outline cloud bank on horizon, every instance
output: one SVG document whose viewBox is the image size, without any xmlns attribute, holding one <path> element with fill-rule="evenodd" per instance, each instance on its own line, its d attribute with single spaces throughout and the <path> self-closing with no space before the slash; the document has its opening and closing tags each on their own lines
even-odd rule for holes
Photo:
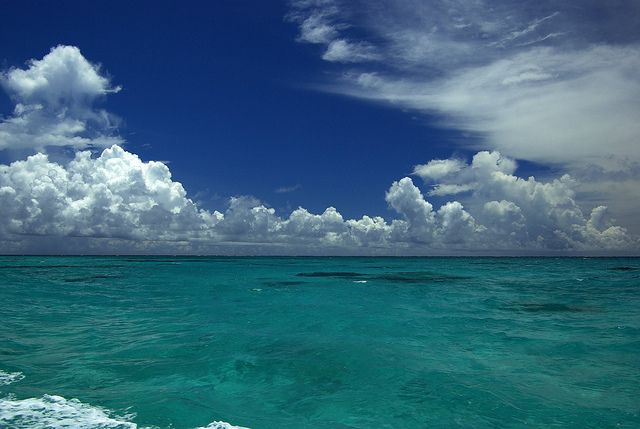
<svg viewBox="0 0 640 429">
<path fill-rule="evenodd" d="M 1 82 L 16 103 L 13 115 L 0 121 L 0 149 L 18 148 L 35 154 L 0 167 L 0 252 L 5 253 L 127 253 L 366 254 L 442 254 L 481 251 L 492 253 L 561 251 L 583 253 L 637 252 L 638 240 L 608 218 L 606 206 L 598 206 L 588 215 L 583 214 L 575 200 L 576 183 L 568 174 L 547 183 L 516 177 L 516 162 L 497 151 L 479 151 L 470 162 L 458 159 L 434 160 L 414 167 L 414 173 L 432 189 L 425 195 L 409 176 L 392 183 L 384 197 L 399 218 L 388 221 L 378 216 L 346 219 L 332 206 L 319 215 L 300 207 L 284 218 L 252 196 L 232 197 L 224 213 L 197 208 L 181 184 L 173 180 L 168 166 L 157 161 L 144 162 L 136 155 L 126 151 L 114 127 L 119 119 L 94 106 L 101 97 L 118 91 L 100 71 L 100 67 L 87 61 L 77 47 L 57 46 L 41 60 L 31 60 L 26 70 L 16 68 L 3 72 Z M 315 22 L 306 37 L 324 41 L 333 61 L 346 51 L 358 51 L 362 60 L 378 60 L 372 45 L 363 44 L 329 47 L 340 27 L 323 28 Z M 53 161 L 47 151 L 56 146 L 74 150 L 72 159 Z M 428 200 L 428 196 L 465 196 L 465 204 L 453 199 L 436 210 Z"/>
</svg>

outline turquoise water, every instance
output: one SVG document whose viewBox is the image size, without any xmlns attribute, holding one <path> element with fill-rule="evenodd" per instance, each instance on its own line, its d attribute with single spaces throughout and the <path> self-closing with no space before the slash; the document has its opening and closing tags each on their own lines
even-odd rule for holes
<svg viewBox="0 0 640 429">
<path fill-rule="evenodd" d="M 640 258 L 275 258 L 101 257 L 0 257 L 0 427 L 21 428 L 232 428 L 401 428 L 640 427 Z"/>
</svg>

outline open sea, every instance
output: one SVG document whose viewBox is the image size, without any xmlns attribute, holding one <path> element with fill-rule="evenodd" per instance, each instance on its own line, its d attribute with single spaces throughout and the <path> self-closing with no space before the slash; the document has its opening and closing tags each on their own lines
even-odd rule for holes
<svg viewBox="0 0 640 429">
<path fill-rule="evenodd" d="M 247 427 L 253 429 L 326 428 L 640 428 L 640 258 L 398 258 L 364 257 L 20 257 L 0 256 L 0 428 L 165 428 L 178 429 Z"/>
</svg>

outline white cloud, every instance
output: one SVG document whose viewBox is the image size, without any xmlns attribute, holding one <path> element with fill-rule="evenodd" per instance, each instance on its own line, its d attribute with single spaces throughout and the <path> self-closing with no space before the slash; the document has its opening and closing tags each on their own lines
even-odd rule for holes
<svg viewBox="0 0 640 429">
<path fill-rule="evenodd" d="M 315 15 L 304 20 L 301 25 L 301 33 L 300 40 L 312 43 L 329 43 L 337 33 L 336 29 L 325 22 L 323 17 Z"/>
<path fill-rule="evenodd" d="M 341 30 L 345 26 L 335 21 L 339 14 L 339 9 L 333 6 L 333 0 L 322 0 L 312 1 L 305 0 L 292 2 L 293 9 L 287 16 L 288 20 L 299 23 L 300 29 L 299 41 L 317 44 L 328 44 L 338 37 L 340 28 Z"/>
<path fill-rule="evenodd" d="M 493 62 L 488 65 L 463 69 L 444 78 L 424 81 L 365 73 L 353 77 L 352 94 L 369 98 L 390 100 L 402 106 L 443 115 L 445 125 L 485 136 L 480 144 L 493 147 L 509 156 L 542 163 L 559 163 L 575 168 L 594 164 L 614 168 L 614 162 L 627 159 L 640 161 L 640 125 L 636 112 L 640 111 L 640 79 L 635 72 L 640 66 L 640 47 L 621 48 L 597 46 L 573 52 L 561 52 L 551 48 L 535 49 Z"/>
<path fill-rule="evenodd" d="M 119 91 L 121 87 L 111 87 L 109 79 L 100 74 L 100 67 L 90 63 L 83 57 L 78 48 L 69 46 L 57 46 L 41 60 L 31 60 L 26 70 L 15 68 L 0 74 L 0 83 L 17 103 L 13 116 L 0 123 L 0 149 L 29 149 L 42 152 L 49 146 L 66 146 L 78 149 L 93 147 L 106 147 L 124 142 L 116 133 L 118 119 L 105 111 L 93 108 L 93 103 L 100 97 L 110 93 Z"/>
<path fill-rule="evenodd" d="M 497 45 L 503 45 L 507 42 L 522 38 L 536 31 L 541 24 L 545 21 L 553 18 L 557 16 L 560 12 L 556 12 L 550 15 L 533 21 L 528 27 L 521 30 L 515 30 L 513 31 L 505 37 L 503 39 L 501 42 L 497 43 Z M 532 43 L 529 41 L 524 43 L 527 44 Z M 548 37 L 552 35 L 543 36 L 543 37 Z"/>
<path fill-rule="evenodd" d="M 364 216 L 359 220 L 347 220 L 346 224 L 349 229 L 351 239 L 353 239 L 356 245 L 366 248 L 370 247 L 383 246 L 390 242 L 391 227 L 386 222 L 383 218 L 378 216 L 374 217 Z M 390 249 L 386 248 L 382 250 L 388 251 Z"/>
<path fill-rule="evenodd" d="M 367 0 L 334 0 L 330 2 L 293 2 L 299 18 L 330 13 L 333 33 L 321 42 L 327 46 L 345 39 L 351 47 L 362 43 L 375 54 L 375 62 L 353 55 L 335 56 L 351 61 L 326 90 L 377 101 L 386 100 L 394 107 L 421 111 L 439 125 L 468 132 L 475 138 L 459 143 L 473 150 L 494 149 L 509 157 L 562 168 L 573 176 L 581 176 L 583 201 L 597 200 L 611 205 L 614 212 L 638 232 L 637 209 L 627 203 L 629 192 L 640 188 L 639 179 L 609 180 L 606 193 L 600 192 L 605 186 L 580 174 L 588 169 L 601 168 L 613 175 L 630 174 L 629 165 L 640 162 L 640 74 L 640 30 L 632 17 L 640 14 L 640 2 L 582 4 L 578 7 L 546 0 L 527 5 L 508 1 L 476 2 L 453 0 L 413 1 Z M 432 196 L 452 191 L 466 192 L 468 187 L 440 184 L 431 191 Z"/>
<path fill-rule="evenodd" d="M 389 223 L 379 216 L 347 220 L 332 206 L 319 215 L 302 208 L 295 209 L 286 219 L 276 215 L 275 210 L 248 196 L 231 198 L 226 212 L 210 212 L 197 208 L 179 182 L 173 181 L 168 166 L 158 162 L 143 162 L 135 155 L 113 146 L 94 159 L 88 151 L 77 153 L 75 159 L 65 166 L 50 161 L 44 153 L 0 167 L 0 248 L 4 251 L 29 251 L 38 248 L 29 237 L 38 237 L 48 243 L 57 236 L 56 249 L 74 252 L 72 244 L 83 238 L 89 241 L 74 251 L 95 252 L 96 239 L 108 240 L 100 245 L 103 252 L 133 251 L 200 252 L 226 253 L 241 246 L 236 252 L 391 254 L 483 250 L 508 251 L 630 251 L 637 248 L 637 241 L 609 219 L 605 207 L 597 207 L 588 218 L 584 216 L 573 199 L 575 182 L 566 176 L 548 183 L 541 183 L 532 178 L 525 180 L 511 174 L 510 161 L 496 153 L 478 153 L 470 164 L 464 164 L 441 185 L 468 186 L 470 194 L 464 205 L 458 201 L 448 201 L 436 211 L 408 176 L 393 183 L 386 195 L 387 202 L 402 218 Z"/>
<path fill-rule="evenodd" d="M 17 99 L 28 104 L 43 103 L 49 106 L 70 108 L 78 104 L 85 105 L 98 96 L 119 91 L 121 87 L 111 88 L 109 80 L 99 74 L 99 67 L 88 62 L 81 54 L 78 48 L 70 46 L 59 46 L 55 48 L 41 60 L 31 60 L 27 70 L 13 69 L 3 74 L 3 84 L 8 91 L 14 94 Z"/>
<path fill-rule="evenodd" d="M 295 185 L 290 187 L 281 187 L 275 190 L 276 193 L 288 193 L 293 192 L 302 187 L 302 185 L 298 184 Z"/>
<path fill-rule="evenodd" d="M 484 142 L 511 156 L 539 162 L 578 165 L 599 164 L 612 155 L 619 159 L 640 159 L 640 146 L 635 144 L 640 137 L 640 125 L 635 114 L 640 108 L 640 79 L 634 71 L 640 67 L 640 47 L 619 48 L 598 46 L 573 52 L 561 52 L 555 49 L 535 49 L 483 66 L 464 71 L 434 85 L 419 85 L 405 88 L 410 92 L 402 99 L 413 107 L 439 111 L 450 115 L 449 121 L 454 127 L 484 134 L 486 138 Z"/>
<path fill-rule="evenodd" d="M 3 215 L 0 224 L 0 230 L 5 237 L 28 235 L 110 237 L 140 240 L 178 240 L 202 237 L 205 230 L 216 222 L 219 214 L 210 215 L 198 210 L 186 196 L 186 192 L 180 184 L 171 180 L 171 174 L 166 166 L 157 162 L 144 163 L 136 156 L 125 151 L 117 146 L 107 149 L 96 159 L 92 159 L 89 152 L 78 152 L 75 159 L 66 167 L 49 161 L 47 155 L 39 154 L 30 157 L 25 161 L 17 161 L 8 166 L 0 166 L 0 196 Z"/>
<path fill-rule="evenodd" d="M 453 202 L 448 202 L 437 211 L 438 215 L 441 219 L 441 226 L 438 232 L 441 238 L 442 244 L 459 244 L 468 242 L 475 239 L 475 219 L 465 210 L 460 202 L 455 201 Z"/>
<path fill-rule="evenodd" d="M 464 200 L 474 216 L 473 220 L 461 214 L 462 206 L 455 206 L 458 217 L 469 233 L 473 228 L 475 242 L 481 246 L 514 247 L 583 250 L 590 248 L 605 249 L 614 242 L 623 249 L 633 247 L 636 240 L 626 234 L 622 228 L 614 226 L 610 220 L 606 220 L 607 208 L 602 206 L 596 207 L 590 217 L 585 217 L 575 199 L 578 183 L 567 175 L 547 183 L 538 182 L 532 176 L 525 180 L 514 175 L 516 166 L 514 162 L 498 153 L 484 151 L 475 155 L 471 163 L 460 168 L 455 173 L 443 177 L 441 182 L 436 184 L 437 195 L 444 196 L 444 190 L 451 189 L 451 194 L 457 194 L 459 189 L 467 190 L 469 194 Z M 458 232 L 454 236 L 460 239 L 462 233 Z M 454 207 L 450 206 L 446 212 L 452 212 Z"/>
<path fill-rule="evenodd" d="M 349 25 L 343 22 L 339 5 L 331 0 L 325 1 L 292 1 L 292 10 L 287 17 L 290 21 L 299 23 L 300 33 L 297 41 L 323 45 L 327 48 L 322 58 L 329 62 L 352 63 L 367 61 L 379 60 L 376 48 L 372 44 L 365 42 L 352 41 L 342 37 L 341 33 L 348 29 Z"/>
<path fill-rule="evenodd" d="M 378 55 L 376 54 L 376 50 L 372 45 L 365 43 L 351 43 L 341 39 L 330 42 L 325 53 L 322 57 L 325 60 L 333 62 L 351 63 L 356 62 L 369 61 L 378 60 Z"/>
<path fill-rule="evenodd" d="M 499 242 L 497 244 L 501 247 L 513 247 L 526 246 L 529 241 L 529 236 L 525 218 L 520 207 L 513 202 L 504 200 L 498 201 L 493 200 L 484 204 L 481 215 L 484 221 L 484 227 L 488 229 L 482 232 L 489 236 L 498 238 Z"/>
<path fill-rule="evenodd" d="M 459 171 L 463 168 L 463 162 L 458 160 L 452 159 L 442 160 L 436 159 L 438 160 L 433 160 L 426 164 L 415 166 L 413 174 L 417 175 L 425 180 L 433 179 L 434 180 L 438 180 L 446 176 Z"/>
<path fill-rule="evenodd" d="M 415 186 L 410 178 L 406 177 L 397 182 L 394 182 L 386 195 L 386 200 L 394 210 L 403 215 L 408 223 L 406 231 L 407 237 L 418 242 L 425 243 L 432 243 L 436 227 L 435 216 L 432 205 L 425 200 L 420 190 Z"/>
<path fill-rule="evenodd" d="M 454 195 L 468 192 L 474 189 L 474 186 L 470 184 L 461 185 L 453 184 L 444 184 L 440 183 L 433 186 L 433 189 L 428 192 L 428 196 L 439 196 Z"/>
</svg>

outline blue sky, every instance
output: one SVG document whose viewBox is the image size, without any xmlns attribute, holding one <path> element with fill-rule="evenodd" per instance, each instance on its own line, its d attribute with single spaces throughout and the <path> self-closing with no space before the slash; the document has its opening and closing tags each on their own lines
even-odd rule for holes
<svg viewBox="0 0 640 429">
<path fill-rule="evenodd" d="M 356 1 L 322 0 L 278 1 L 217 0 L 186 2 L 15 2 L 5 6 L 0 21 L 0 63 L 4 93 L 0 98 L 0 157 L 4 210 L 0 234 L 0 249 L 5 253 L 151 253 L 344 254 L 638 254 L 640 155 L 640 5 L 631 1 L 605 2 L 409 1 Z"/>
</svg>

